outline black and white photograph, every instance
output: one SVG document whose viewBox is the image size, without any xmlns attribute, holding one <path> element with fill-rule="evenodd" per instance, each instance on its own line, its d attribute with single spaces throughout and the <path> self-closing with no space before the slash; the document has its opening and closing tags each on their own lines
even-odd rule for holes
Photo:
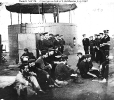
<svg viewBox="0 0 114 100">
<path fill-rule="evenodd" d="M 114 100 L 114 1 L 112 0 L 9 0 L 0 0 L 0 100 Z"/>
</svg>

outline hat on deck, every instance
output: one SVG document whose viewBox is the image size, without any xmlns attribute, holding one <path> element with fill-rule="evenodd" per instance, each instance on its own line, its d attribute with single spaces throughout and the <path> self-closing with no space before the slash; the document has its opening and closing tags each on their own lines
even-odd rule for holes
<svg viewBox="0 0 114 100">
<path fill-rule="evenodd" d="M 88 37 L 91 38 L 93 38 L 93 36 Z"/>
<path fill-rule="evenodd" d="M 68 56 L 66 55 L 62 55 L 62 59 L 60 60 L 67 60 L 68 58 Z"/>
<path fill-rule="evenodd" d="M 86 59 L 86 55 L 83 55 L 82 58 L 85 59 Z"/>
<path fill-rule="evenodd" d="M 87 58 L 91 57 L 91 54 L 86 54 L 85 57 Z"/>
<path fill-rule="evenodd" d="M 108 33 L 110 31 L 108 30 L 103 30 L 104 33 Z"/>
<path fill-rule="evenodd" d="M 35 62 L 35 59 L 29 59 L 28 62 L 29 63 Z"/>
<path fill-rule="evenodd" d="M 47 32 L 43 32 L 45 33 L 40 33 L 40 37 L 41 36 L 49 33 Z"/>
<path fill-rule="evenodd" d="M 64 35 L 59 35 L 59 37 L 62 37 Z"/>
<path fill-rule="evenodd" d="M 45 50 L 42 50 L 41 53 L 43 55 L 44 55 L 49 51 Z"/>
<path fill-rule="evenodd" d="M 43 36 L 44 34 L 45 33 L 40 33 L 40 36 Z"/>
<path fill-rule="evenodd" d="M 48 34 L 48 32 L 44 32 L 46 33 L 43 33 L 43 35 Z"/>
<path fill-rule="evenodd" d="M 54 51 L 56 49 L 50 48 L 49 47 L 48 51 Z"/>
<path fill-rule="evenodd" d="M 53 36 L 53 34 L 48 34 L 51 36 Z"/>
<path fill-rule="evenodd" d="M 87 35 L 85 34 L 81 35 L 83 36 Z"/>
<path fill-rule="evenodd" d="M 100 36 L 98 33 L 97 36 Z"/>
<path fill-rule="evenodd" d="M 59 34 L 54 35 L 57 36 L 59 36 Z"/>
<path fill-rule="evenodd" d="M 78 52 L 77 55 L 82 55 L 82 52 Z"/>
<path fill-rule="evenodd" d="M 99 33 L 100 36 L 100 34 L 103 35 L 103 33 Z"/>
<path fill-rule="evenodd" d="M 23 69 L 25 68 L 26 65 L 27 67 L 28 63 L 22 63 L 22 64 L 18 66 L 18 68 Z"/>
<path fill-rule="evenodd" d="M 25 47 L 24 51 L 28 51 L 27 47 L 26 49 Z"/>
</svg>

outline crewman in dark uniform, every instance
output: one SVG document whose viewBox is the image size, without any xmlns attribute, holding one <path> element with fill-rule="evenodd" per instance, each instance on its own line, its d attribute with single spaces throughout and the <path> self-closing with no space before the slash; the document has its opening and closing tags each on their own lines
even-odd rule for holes
<svg viewBox="0 0 114 100">
<path fill-rule="evenodd" d="M 44 34 L 42 32 L 40 35 L 40 39 L 36 41 L 37 54 L 37 59 L 41 54 L 41 53 L 43 45 Z"/>
<path fill-rule="evenodd" d="M 86 38 L 86 34 L 83 34 L 83 38 L 82 43 L 84 48 L 85 54 L 89 54 L 89 40 L 90 39 Z"/>
<path fill-rule="evenodd" d="M 104 37 L 103 33 L 99 33 L 100 37 L 100 51 L 101 49 L 104 53 L 104 46 L 103 45 L 104 41 Z"/>
<path fill-rule="evenodd" d="M 54 48 L 54 43 L 55 39 L 53 34 L 49 34 L 49 38 L 48 39 L 50 44 L 50 48 Z"/>
<path fill-rule="evenodd" d="M 77 53 L 78 58 L 79 58 L 77 63 L 76 66 L 77 67 L 76 72 L 78 72 L 79 68 L 79 66 L 80 62 L 84 59 L 83 54 L 80 52 Z"/>
<path fill-rule="evenodd" d="M 67 80 L 70 76 L 73 72 L 74 74 L 74 70 L 70 68 L 67 64 L 67 59 L 63 59 L 60 64 L 57 65 L 55 69 L 55 73 L 56 79 L 60 80 L 61 81 Z"/>
<path fill-rule="evenodd" d="M 28 52 L 30 51 L 26 48 L 25 47 L 24 52 L 20 58 L 22 63 L 23 65 L 23 63 L 27 63 L 28 61 L 32 59 L 36 59 L 32 52 Z"/>
<path fill-rule="evenodd" d="M 58 48 L 58 50 L 60 46 L 59 35 L 60 34 L 56 34 L 55 36 L 54 47 L 54 48 Z"/>
<path fill-rule="evenodd" d="M 89 78 L 95 78 L 99 76 L 99 72 L 95 70 L 96 71 L 92 70 L 91 71 L 92 66 L 91 61 L 91 55 L 89 54 L 85 55 L 84 54 L 84 59 L 80 62 L 79 67 L 81 77 L 86 79 Z"/>
<path fill-rule="evenodd" d="M 3 45 L 1 43 L 0 46 L 0 65 L 2 61 L 2 49 Z"/>
<path fill-rule="evenodd" d="M 94 47 L 95 51 L 95 56 L 94 54 L 95 58 L 95 62 L 96 60 L 97 49 L 98 43 L 98 35 L 96 34 L 94 35 L 94 39 L 95 49 Z"/>
<path fill-rule="evenodd" d="M 93 36 L 90 36 L 89 39 L 90 49 L 90 53 L 92 57 L 92 61 L 96 60 L 95 59 L 95 50 L 94 45 L 95 47 L 95 41 L 93 40 Z"/>
<path fill-rule="evenodd" d="M 98 35 L 97 46 L 96 52 L 97 50 L 96 55 L 96 62 L 101 64 L 105 59 L 105 56 L 103 51 L 104 51 L 102 44 L 103 42 L 103 33 L 99 33 Z"/>
<path fill-rule="evenodd" d="M 44 50 L 48 51 L 48 48 L 50 48 L 51 42 L 48 40 L 49 36 L 48 32 L 45 32 L 44 34 L 44 38 L 42 42 L 42 50 Z"/>
<path fill-rule="evenodd" d="M 60 35 L 59 37 L 60 45 L 60 50 L 63 55 L 64 48 L 65 42 L 65 41 L 62 36 L 64 35 Z"/>
<path fill-rule="evenodd" d="M 36 63 L 37 67 L 41 69 L 47 71 L 45 72 L 49 72 L 47 73 L 51 75 L 52 65 L 49 63 L 47 57 L 48 59 L 48 55 L 47 51 L 42 51 L 42 55 L 36 60 Z"/>
<path fill-rule="evenodd" d="M 110 45 L 109 41 L 110 43 L 110 38 L 108 34 L 109 30 L 104 30 L 104 34 L 103 43 L 104 52 L 105 56 L 109 56 Z"/>
</svg>

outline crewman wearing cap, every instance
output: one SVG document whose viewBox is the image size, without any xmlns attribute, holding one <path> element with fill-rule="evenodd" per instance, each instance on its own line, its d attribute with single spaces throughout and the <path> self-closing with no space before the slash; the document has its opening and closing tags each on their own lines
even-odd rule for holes
<svg viewBox="0 0 114 100">
<path fill-rule="evenodd" d="M 96 54 L 95 59 L 96 57 L 96 62 L 99 62 L 101 55 L 102 57 L 101 50 L 103 53 L 103 46 L 102 48 L 103 38 L 103 33 L 99 33 L 97 36 L 98 38 L 95 42 L 95 50 Z"/>
<path fill-rule="evenodd" d="M 109 30 L 104 30 L 104 36 L 103 43 L 104 53 L 106 56 L 109 55 L 110 43 L 110 38 L 108 34 Z"/>
<path fill-rule="evenodd" d="M 49 36 L 48 40 L 50 45 L 49 44 L 49 48 L 54 48 L 54 43 L 55 39 L 53 34 L 49 34 Z"/>
<path fill-rule="evenodd" d="M 51 42 L 47 39 L 49 39 L 49 35 L 48 32 L 45 32 L 44 34 L 44 38 L 42 42 L 42 47 L 41 51 L 44 50 L 48 50 L 49 46 L 50 48 Z"/>
<path fill-rule="evenodd" d="M 86 56 L 84 54 L 83 59 L 79 64 L 78 66 L 80 73 L 80 74 L 82 78 L 86 78 L 87 74 L 86 63 Z"/>
<path fill-rule="evenodd" d="M 85 55 L 86 57 L 86 63 L 88 67 L 88 71 L 89 70 L 93 67 L 92 61 L 91 57 L 92 59 L 92 55 L 91 54 L 87 54 Z"/>
<path fill-rule="evenodd" d="M 61 47 L 60 46 L 60 45 L 59 41 L 60 43 L 59 38 L 59 34 L 57 34 L 55 35 L 54 48 L 58 47 L 57 48 Z"/>
<path fill-rule="evenodd" d="M 77 55 L 79 58 L 76 66 L 78 71 L 79 68 L 79 65 L 82 60 L 83 60 L 83 56 L 82 52 L 78 52 Z"/>
<path fill-rule="evenodd" d="M 34 74 L 29 71 L 29 67 L 30 63 L 32 63 L 33 60 L 31 60 L 31 62 L 30 60 L 28 64 L 23 64 L 20 66 L 20 70 L 15 79 L 15 88 L 17 91 L 18 96 L 20 99 L 21 93 L 22 95 L 21 91 L 27 89 L 27 93 L 28 91 L 30 95 L 34 95 L 35 94 L 36 96 L 39 91 L 43 93 L 45 93 L 41 88 L 35 76 L 36 76 L 35 72 Z"/>
<path fill-rule="evenodd" d="M 51 74 L 51 70 L 52 68 L 51 64 L 46 61 L 46 59 L 48 56 L 48 52 L 45 50 L 44 49 L 41 53 L 43 54 L 39 56 L 39 57 L 35 62 L 37 67 L 48 72 L 50 74 Z"/>
<path fill-rule="evenodd" d="M 70 68 L 67 64 L 67 59 L 65 58 L 66 59 L 62 59 L 62 61 L 58 64 L 57 65 L 55 69 L 55 75 L 56 79 L 60 81 L 64 81 L 67 80 L 74 71 L 74 70 Z"/>
<path fill-rule="evenodd" d="M 98 38 L 97 34 L 94 34 L 94 44 L 95 48 L 94 46 L 95 52 L 94 54 L 96 55 L 94 55 L 95 59 L 96 62 L 96 57 L 98 45 Z"/>
<path fill-rule="evenodd" d="M 63 55 L 64 48 L 65 42 L 65 40 L 63 39 L 63 35 L 60 35 L 59 38 L 60 46 L 60 50 Z"/>
<path fill-rule="evenodd" d="M 41 54 L 41 52 L 43 44 L 41 43 L 43 43 L 44 35 L 45 34 L 41 33 L 39 34 L 40 38 L 40 39 L 36 41 L 37 54 L 37 59 Z"/>
<path fill-rule="evenodd" d="M 107 82 L 108 78 L 109 68 L 109 61 L 113 59 L 112 56 L 110 59 L 110 56 L 107 56 L 105 61 L 104 62 L 100 64 L 100 69 L 99 67 L 101 74 L 101 76 L 103 80 L 99 81 L 103 83 Z"/>
<path fill-rule="evenodd" d="M 104 34 L 103 33 L 99 33 L 100 37 L 100 48 L 103 52 L 104 50 L 104 44 L 103 46 L 104 40 Z"/>
<path fill-rule="evenodd" d="M 32 52 L 28 52 L 30 51 L 26 48 L 25 47 L 24 52 L 20 58 L 22 63 L 26 63 L 31 59 L 36 59 Z"/>
<path fill-rule="evenodd" d="M 95 41 L 93 40 L 93 36 L 90 36 L 89 39 L 90 49 L 90 53 L 92 56 L 92 61 L 96 60 L 95 59 L 95 50 L 94 45 L 95 47 Z"/>
<path fill-rule="evenodd" d="M 89 40 L 86 36 L 86 34 L 81 35 L 83 36 L 83 38 L 82 42 L 85 53 L 85 54 L 89 54 Z"/>
<path fill-rule="evenodd" d="M 96 75 L 96 71 L 95 73 L 90 71 L 91 68 L 90 67 L 92 66 L 88 65 L 91 60 L 91 55 L 87 54 L 89 55 L 85 55 L 84 54 L 83 59 L 80 63 L 79 66 L 80 74 L 82 78 L 92 78 L 99 77 L 97 75 L 100 75 L 97 73 Z M 97 70 L 97 72 L 98 72 L 98 71 Z"/>
</svg>

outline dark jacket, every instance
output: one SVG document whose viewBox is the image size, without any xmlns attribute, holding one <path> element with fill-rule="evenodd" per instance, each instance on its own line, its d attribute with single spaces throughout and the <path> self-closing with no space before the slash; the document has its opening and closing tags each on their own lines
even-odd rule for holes
<svg viewBox="0 0 114 100">
<path fill-rule="evenodd" d="M 68 78 L 70 75 L 72 71 L 66 64 L 60 63 L 62 64 L 58 64 L 55 69 L 55 75 L 58 80 L 58 78 L 61 79 Z"/>
<path fill-rule="evenodd" d="M 84 47 L 87 46 L 87 48 L 90 44 L 89 43 L 89 39 L 87 38 L 83 39 L 82 42 Z"/>
<path fill-rule="evenodd" d="M 80 62 L 84 59 L 83 55 L 82 57 L 78 59 L 77 65 L 78 69 L 79 67 Z"/>
<path fill-rule="evenodd" d="M 107 36 L 104 36 L 103 43 L 108 43 L 110 41 L 110 37 L 109 36 L 105 37 Z M 105 45 L 104 48 L 105 50 L 109 50 L 109 45 Z"/>
<path fill-rule="evenodd" d="M 48 61 L 47 63 L 41 55 L 35 62 L 37 68 L 43 69 L 47 69 L 45 68 L 49 65 Z"/>
<path fill-rule="evenodd" d="M 94 40 L 90 40 L 89 42 L 90 46 L 90 49 L 93 49 L 93 46 L 95 46 L 95 41 Z"/>
<path fill-rule="evenodd" d="M 23 57 L 22 59 L 23 56 L 27 56 L 29 61 L 31 59 L 36 59 L 32 52 L 27 52 L 29 53 L 23 53 L 21 57 L 20 57 L 22 63 L 27 63 L 27 61 L 23 61 Z"/>
</svg>

